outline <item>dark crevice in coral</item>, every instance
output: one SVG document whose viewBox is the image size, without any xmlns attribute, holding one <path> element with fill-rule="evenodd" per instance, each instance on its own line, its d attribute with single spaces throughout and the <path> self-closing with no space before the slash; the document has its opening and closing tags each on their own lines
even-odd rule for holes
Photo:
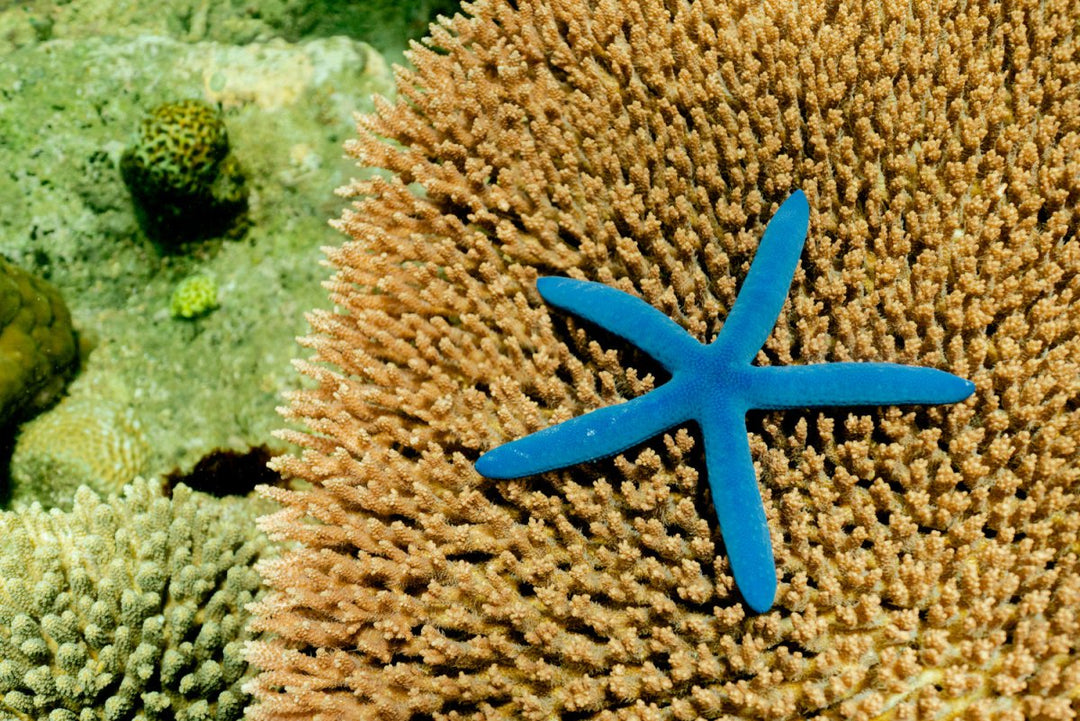
<svg viewBox="0 0 1080 721">
<path fill-rule="evenodd" d="M 9 472 L 10 461 L 13 453 L 16 435 L 13 426 L 1 429 L 5 432 L 0 433 L 0 508 L 7 508 L 11 497 L 11 484 Z"/>
<path fill-rule="evenodd" d="M 439 627 L 438 630 L 447 639 L 461 643 L 465 643 L 473 639 L 474 635 L 471 633 L 460 629 L 445 627 Z"/>
<path fill-rule="evenodd" d="M 428 579 L 423 578 L 411 577 L 403 581 L 401 585 L 401 593 L 411 597 L 418 597 L 428 588 Z"/>
<path fill-rule="evenodd" d="M 600 647 L 605 647 L 611 642 L 611 638 L 600 633 L 590 625 L 582 620 L 571 617 L 566 620 L 566 628 L 567 632 L 584 638 Z"/>
<path fill-rule="evenodd" d="M 887 445 L 891 443 L 893 439 L 888 436 L 880 422 L 881 418 L 881 409 L 878 409 L 878 412 L 874 414 L 874 423 L 870 438 L 872 443 L 880 445 Z"/>
<path fill-rule="evenodd" d="M 1062 237 L 1061 241 L 1060 241 L 1062 245 L 1074 239 L 1076 231 L 1075 227 L 1070 226 L 1066 231 Z"/>
<path fill-rule="evenodd" d="M 548 405 L 538 388 L 534 387 L 524 387 L 521 389 L 524 396 L 539 408 L 546 408 Z"/>
<path fill-rule="evenodd" d="M 490 562 L 494 556 L 492 554 L 481 551 L 468 551 L 460 553 L 454 553 L 446 554 L 446 560 L 449 562 L 465 562 L 472 565 L 477 565 Z"/>
<path fill-rule="evenodd" d="M 410 517 L 402 514 L 392 513 L 381 516 L 384 526 L 391 526 L 395 524 L 399 524 L 407 529 L 417 530 L 419 526 L 416 519 Z M 368 510 L 365 506 L 358 505 L 354 507 L 364 511 Z"/>
<path fill-rule="evenodd" d="M 813 417 L 814 411 L 808 410 L 789 410 L 779 414 L 780 428 L 785 437 L 790 437 L 794 436 L 798 425 L 801 420 L 805 420 L 807 428 L 807 445 L 812 446 L 816 444 L 811 440 L 812 435 L 819 445 L 820 439 L 816 431 L 816 424 Z"/>
<path fill-rule="evenodd" d="M 560 714 L 561 721 L 585 721 L 596 717 L 596 712 L 593 710 L 584 710 L 580 711 L 565 711 Z"/>
<path fill-rule="evenodd" d="M 673 599 L 684 613 L 689 614 L 698 614 L 702 616 L 712 616 L 717 605 L 717 598 L 711 595 L 704 602 L 697 602 L 676 596 Z M 711 569 L 704 566 L 701 570 L 703 576 L 712 580 L 712 576 Z"/>
<path fill-rule="evenodd" d="M 403 459 L 414 461 L 418 461 L 421 457 L 421 453 L 416 449 L 398 444 L 393 444 L 392 447 Z"/>
<path fill-rule="evenodd" d="M 590 523 L 588 520 L 581 518 L 574 514 L 574 510 L 572 504 L 568 504 L 564 511 L 564 518 L 569 525 L 575 529 L 582 538 L 589 539 L 593 536 L 590 529 Z M 564 540 L 571 543 L 578 542 L 572 535 Z M 559 496 L 566 495 L 560 490 Z M 560 533 L 560 536 L 564 535 Z"/>
<path fill-rule="evenodd" d="M 914 422 L 915 428 L 919 431 L 923 431 L 934 428 L 940 427 L 939 423 L 934 422 L 924 410 L 918 410 L 915 415 Z"/>
<path fill-rule="evenodd" d="M 811 660 L 817 656 L 817 652 L 793 642 L 782 642 L 777 644 L 773 648 L 774 652 L 779 652 L 781 648 L 786 650 L 793 656 L 800 653 L 804 659 Z"/>
<path fill-rule="evenodd" d="M 582 240 L 579 238 L 568 229 L 560 227 L 558 231 L 558 239 L 569 248 L 579 251 Z"/>
<path fill-rule="evenodd" d="M 275 454 L 265 445 L 259 445 L 242 452 L 228 449 L 218 449 L 201 458 L 190 472 L 184 473 L 177 469 L 166 475 L 163 480 L 164 491 L 169 498 L 177 484 L 182 483 L 196 490 L 220 497 L 234 495 L 245 496 L 260 484 L 285 485 L 285 482 L 279 474 L 268 467 L 268 463 Z"/>
<path fill-rule="evenodd" d="M 560 365 L 556 370 L 555 373 L 556 378 L 567 386 L 572 388 L 574 384 L 572 376 L 568 368 Z"/>
</svg>

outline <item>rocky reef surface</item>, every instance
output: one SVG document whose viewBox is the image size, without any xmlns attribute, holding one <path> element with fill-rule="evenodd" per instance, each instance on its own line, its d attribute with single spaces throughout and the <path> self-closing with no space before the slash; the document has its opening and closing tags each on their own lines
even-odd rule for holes
<svg viewBox="0 0 1080 721">
<path fill-rule="evenodd" d="M 84 409 L 86 426 L 99 433 L 120 406 L 128 409 L 118 435 L 136 427 L 147 453 L 139 471 L 147 477 L 191 470 L 199 460 L 220 449 L 238 452 L 273 442 L 272 431 L 283 424 L 275 411 L 283 392 L 298 384 L 289 360 L 303 354 L 293 339 L 306 330 L 304 311 L 326 305 L 320 247 L 337 241 L 326 220 L 338 216 L 342 201 L 330 192 L 358 173 L 353 160 L 343 157 L 342 144 L 353 132 L 353 112 L 370 111 L 374 94 L 393 95 L 390 58 L 405 44 L 406 19 L 383 24 L 381 51 L 356 38 L 366 21 L 298 9 L 292 2 L 261 4 L 258 18 L 227 3 L 98 3 L 87 1 L 61 4 L 35 3 L 0 8 L 0 168 L 0 256 L 59 288 L 88 354 L 67 393 L 73 399 L 60 410 Z M 176 248 L 162 247 L 142 231 L 119 165 L 143 115 L 160 103 L 196 99 L 220 109 L 232 152 L 247 172 L 248 225 L 240 237 L 202 240 Z M 38 431 L 18 442 L 15 428 L 7 429 L 3 442 L 19 461 L 17 468 L 56 468 L 50 456 L 63 440 Z M 190 320 L 169 311 L 176 288 L 192 276 L 210 279 L 217 288 L 216 308 Z M 117 458 L 116 491 L 127 480 L 130 458 Z M 354 36 L 301 37 L 305 31 L 350 31 Z M 430 12 L 434 4 L 422 1 L 404 14 Z M 87 467 L 109 467 L 110 459 L 84 459 Z M 71 429 L 78 418 L 49 426 Z M 22 483 L 51 483 L 33 474 Z"/>
</svg>

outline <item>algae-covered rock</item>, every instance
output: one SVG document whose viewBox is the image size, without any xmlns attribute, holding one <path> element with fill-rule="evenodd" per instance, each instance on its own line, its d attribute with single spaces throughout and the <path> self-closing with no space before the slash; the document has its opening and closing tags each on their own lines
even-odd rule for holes
<svg viewBox="0 0 1080 721">
<path fill-rule="evenodd" d="M 0 57 L 18 47 L 49 39 L 74 39 L 106 35 L 114 38 L 167 37 L 185 42 L 212 41 L 225 44 L 244 45 L 279 38 L 292 42 L 321 37 L 347 36 L 373 45 L 382 53 L 390 53 L 392 61 L 399 62 L 410 38 L 419 39 L 439 13 L 450 16 L 460 9 L 460 0 L 365 0 L 361 2 L 343 2 L 339 0 L 260 0 L 256 3 L 233 0 L 210 2 L 203 0 L 127 0 L 120 2 L 97 0 L 40 0 L 12 3 L 0 0 Z"/>
<path fill-rule="evenodd" d="M 49 283 L 28 273 L 0 258 L 0 426 L 22 415 L 41 409 L 54 401 L 78 365 L 78 344 L 69 312 L 58 291 Z"/>
<path fill-rule="evenodd" d="M 268 441 L 281 422 L 275 411 L 282 394 L 296 385 L 289 361 L 297 352 L 294 338 L 307 330 L 303 312 L 325 302 L 320 247 L 335 240 L 326 222 L 345 201 L 328 192 L 360 172 L 340 148 L 354 126 L 353 111 L 371 111 L 373 95 L 393 93 L 389 67 L 370 47 L 345 37 L 291 44 L 278 41 L 232 47 L 208 42 L 189 44 L 154 36 L 127 40 L 109 36 L 53 41 L 0 57 L 0 85 L 9 93 L 0 99 L 0 201 L 0 255 L 56 284 L 72 311 L 80 333 L 99 341 L 80 371 L 80 381 L 114 380 L 124 393 L 105 393 L 136 410 L 151 453 L 145 474 L 189 471 L 200 459 L 221 448 L 241 451 Z M 250 226 L 242 242 L 214 239 L 189 245 L 182 253 L 161 253 L 138 231 L 129 194 L 119 172 L 120 158 L 145 111 L 168 99 L 198 97 L 223 110 L 231 150 L 248 171 Z M 170 297 L 183 277 L 206 274 L 217 281 L 222 308 L 192 323 L 171 318 Z M 286 449 L 282 441 L 270 440 L 275 454 Z"/>
<path fill-rule="evenodd" d="M 205 102 L 193 99 L 159 104 L 140 121 L 134 140 L 123 153 L 120 163 L 121 174 L 135 202 L 141 224 L 150 237 L 166 245 L 222 234 L 234 235 L 243 231 L 248 192 L 245 174 L 236 158 L 230 154 L 227 130 L 218 110 Z"/>
<path fill-rule="evenodd" d="M 258 577 L 252 566 L 267 548 L 265 537 L 255 529 L 253 508 L 243 499 L 217 499 L 178 485 L 167 499 L 156 485 L 140 480 L 125 489 L 124 495 L 102 500 L 86 487 L 78 491 L 72 513 L 46 512 L 39 505 L 0 514 L 0 718 L 93 721 L 109 719 L 213 719 L 221 721 L 240 719 L 249 697 L 240 688 L 248 673 L 241 646 L 253 635 L 247 628 L 247 605 L 260 596 Z"/>
</svg>

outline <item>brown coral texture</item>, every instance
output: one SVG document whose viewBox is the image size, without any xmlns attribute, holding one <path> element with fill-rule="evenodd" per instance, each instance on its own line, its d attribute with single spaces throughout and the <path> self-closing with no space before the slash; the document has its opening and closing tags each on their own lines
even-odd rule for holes
<svg viewBox="0 0 1080 721">
<path fill-rule="evenodd" d="M 248 651 L 259 668 L 251 719 L 512 720 L 870 719 L 1072 719 L 1080 712 L 1080 239 L 1080 45 L 1077 0 L 944 3 L 494 0 L 472 3 L 413 50 L 416 71 L 398 71 L 399 99 L 364 117 L 350 151 L 362 164 L 390 171 L 346 188 L 355 203 L 338 224 L 349 239 L 330 251 L 332 311 L 311 314 L 313 358 L 297 365 L 315 383 L 295 395 L 286 414 L 305 430 L 286 433 L 304 451 L 275 461 L 298 490 L 266 489 L 283 507 L 262 525 L 294 549 L 261 567 L 272 592 L 257 608 L 256 626 L 276 635 Z M 582 413 L 641 395 L 666 380 L 660 367 L 627 344 L 543 304 L 534 287 L 537 275 L 564 275 L 607 283 L 646 299 L 703 342 L 717 336 L 770 216 L 795 187 L 806 191 L 812 210 L 808 241 L 782 314 L 756 363 L 792 365 L 836 361 L 887 361 L 941 368 L 976 382 L 976 395 L 957 406 L 751 413 L 748 430 L 777 560 L 779 589 L 772 611 L 754 616 L 739 601 L 706 493 L 698 429 L 680 427 L 614 458 L 515 481 L 483 480 L 471 465 L 482 451 Z"/>
</svg>

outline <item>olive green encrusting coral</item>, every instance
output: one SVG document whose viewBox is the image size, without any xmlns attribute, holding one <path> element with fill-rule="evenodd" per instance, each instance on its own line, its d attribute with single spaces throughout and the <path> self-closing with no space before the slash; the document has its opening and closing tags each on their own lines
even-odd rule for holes
<svg viewBox="0 0 1080 721">
<path fill-rule="evenodd" d="M 103 501 L 86 487 L 78 489 L 72 513 L 46 512 L 39 506 L 0 514 L 0 719 L 61 721 L 120 721 L 125 719 L 238 720 L 248 699 L 239 687 L 248 670 L 240 651 L 247 638 L 245 605 L 259 597 L 258 578 L 251 566 L 265 549 L 265 538 L 255 531 L 249 507 L 240 499 L 217 499 L 177 485 L 171 499 L 161 496 L 156 486 L 140 479 L 126 488 L 124 495 Z"/>
<path fill-rule="evenodd" d="M 78 343 L 69 312 L 58 291 L 50 284 L 0 258 L 0 424 L 7 423 L 25 412 L 38 410 L 52 403 L 63 388 L 66 381 L 78 366 Z"/>
<path fill-rule="evenodd" d="M 148 235 L 165 245 L 222 234 L 233 234 L 243 229 L 247 200 L 246 176 L 238 161 L 230 152 L 227 130 L 218 110 L 203 101 L 193 99 L 161 104 L 152 109 L 140 122 L 135 138 L 121 157 L 120 170 L 135 202 L 140 221 Z"/>
</svg>

